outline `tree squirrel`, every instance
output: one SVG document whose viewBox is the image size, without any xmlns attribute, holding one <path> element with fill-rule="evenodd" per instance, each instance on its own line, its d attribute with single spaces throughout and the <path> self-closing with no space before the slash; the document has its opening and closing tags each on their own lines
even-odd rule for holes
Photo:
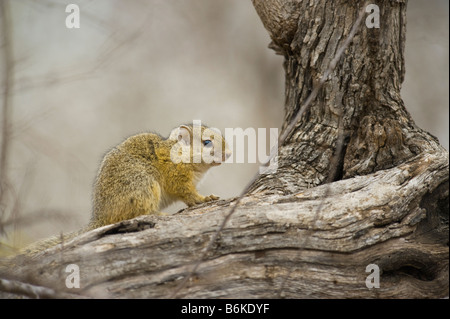
<svg viewBox="0 0 450 319">
<path fill-rule="evenodd" d="M 61 236 L 55 236 L 34 243 L 22 249 L 21 253 L 32 255 L 90 230 L 103 226 L 146 214 L 161 214 L 160 210 L 177 200 L 181 200 L 190 206 L 218 199 L 216 195 L 202 196 L 197 192 L 196 185 L 207 170 L 213 166 L 219 165 L 231 155 L 231 151 L 222 135 L 218 130 L 202 126 L 194 121 L 194 125 L 181 125 L 173 130 L 167 140 L 157 134 L 149 133 L 138 134 L 130 137 L 107 153 L 100 166 L 93 189 L 93 211 L 89 224 L 78 231 Z"/>
<path fill-rule="evenodd" d="M 177 200 L 183 201 L 186 205 L 190 206 L 218 199 L 215 195 L 201 196 L 196 189 L 196 185 L 207 170 L 213 166 L 219 165 L 231 155 L 231 151 L 219 131 L 200 125 L 194 121 L 194 125 L 181 125 L 173 130 L 167 140 L 157 134 L 149 133 L 138 134 L 130 137 L 107 153 L 102 162 L 95 181 L 93 195 L 93 211 L 90 223 L 88 228 L 91 229 L 129 219 L 146 214 L 159 214 L 161 210 Z"/>
</svg>

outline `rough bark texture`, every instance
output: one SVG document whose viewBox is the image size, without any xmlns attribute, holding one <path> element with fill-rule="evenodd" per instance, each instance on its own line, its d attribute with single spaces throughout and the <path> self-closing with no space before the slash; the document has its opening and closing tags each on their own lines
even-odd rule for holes
<svg viewBox="0 0 450 319">
<path fill-rule="evenodd" d="M 390 169 L 333 183 L 331 191 L 323 203 L 322 213 L 313 224 L 316 209 L 322 202 L 327 186 L 319 186 L 296 194 L 263 196 L 253 195 L 245 198 L 205 261 L 178 296 L 197 298 L 215 297 L 232 298 L 321 298 L 326 297 L 341 298 L 403 298 L 442 297 L 448 295 L 448 161 L 445 156 L 425 155 Z M 207 205 L 167 217 L 146 216 L 94 230 L 64 244 L 64 250 L 59 246 L 40 253 L 30 260 L 28 256 L 17 257 L 13 262 L 16 267 L 10 273 L 33 284 L 92 297 L 162 298 L 170 296 L 206 246 L 228 210 L 230 201 L 221 201 L 213 205 Z M 68 264 L 77 264 L 80 268 L 80 289 L 67 289 L 64 284 L 68 274 L 65 270 Z M 381 274 L 380 288 L 367 289 L 365 282 L 367 275 L 366 266 L 370 264 L 379 265 Z"/>
<path fill-rule="evenodd" d="M 279 149 L 279 168 L 275 174 L 263 175 L 255 181 L 250 193 L 245 196 L 204 261 L 177 296 L 193 298 L 439 298 L 448 296 L 448 219 L 449 177 L 448 154 L 433 137 L 416 126 L 404 106 L 400 96 L 400 88 L 403 81 L 406 1 L 375 0 L 380 9 L 380 29 L 361 28 L 317 98 L 291 135 Z M 92 297 L 135 298 L 162 298 L 170 296 L 198 259 L 233 204 L 233 199 L 207 204 L 167 217 L 145 216 L 94 230 L 65 243 L 32 256 L 24 255 L 3 262 L 0 276 L 68 293 Z M 272 47 L 285 57 L 286 85 L 285 128 L 325 70 L 352 26 L 362 5 L 359 1 L 253 0 L 254 5 L 273 41 Z M 337 142 L 340 113 L 343 121 L 345 143 L 334 183 L 322 185 L 330 172 Z M 67 264 L 77 264 L 80 269 L 80 289 L 67 289 L 65 285 Z M 380 288 L 366 288 L 366 266 L 376 264 L 380 270 Z"/>
<path fill-rule="evenodd" d="M 282 193 L 297 191 L 320 184 L 327 178 L 338 135 L 338 124 L 341 113 L 344 128 L 345 146 L 337 178 L 368 174 L 378 170 L 392 167 L 422 152 L 444 151 L 433 137 L 416 126 L 406 109 L 400 96 L 401 84 L 404 78 L 404 50 L 406 26 L 406 1 L 370 1 L 380 8 L 380 28 L 369 29 L 363 24 L 329 79 L 322 88 L 318 96 L 297 126 L 295 132 L 280 148 L 279 169 L 275 175 L 262 176 L 252 190 Z M 272 47 L 285 57 L 284 67 L 286 72 L 286 97 L 284 129 L 295 115 L 329 65 L 350 31 L 362 6 L 364 1 L 280 1 L 253 0 L 256 9 L 273 40 Z"/>
</svg>

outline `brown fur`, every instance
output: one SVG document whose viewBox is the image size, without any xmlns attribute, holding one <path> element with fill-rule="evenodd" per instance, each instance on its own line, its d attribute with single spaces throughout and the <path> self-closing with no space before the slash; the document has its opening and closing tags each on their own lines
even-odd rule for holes
<svg viewBox="0 0 450 319">
<path fill-rule="evenodd" d="M 171 134 L 171 138 L 163 139 L 160 135 L 149 133 L 144 133 L 130 137 L 109 152 L 104 158 L 98 173 L 94 188 L 94 197 L 93 212 L 90 227 L 94 228 L 147 214 L 157 214 L 168 205 L 175 201 L 180 200 L 190 206 L 217 199 L 217 196 L 211 195 L 206 197 L 199 194 L 196 188 L 196 184 L 200 178 L 210 167 L 218 165 L 217 163 L 193 163 L 193 157 L 196 151 L 191 147 L 190 163 L 174 163 L 171 159 L 171 150 L 181 137 L 173 138 L 177 134 Z M 191 126 L 179 126 L 189 131 L 191 145 L 196 138 L 203 151 L 202 136 Z M 222 160 L 230 154 L 224 139 L 220 141 L 211 140 L 215 147 L 219 147 L 223 152 Z M 202 133 L 209 128 L 201 126 Z"/>
</svg>

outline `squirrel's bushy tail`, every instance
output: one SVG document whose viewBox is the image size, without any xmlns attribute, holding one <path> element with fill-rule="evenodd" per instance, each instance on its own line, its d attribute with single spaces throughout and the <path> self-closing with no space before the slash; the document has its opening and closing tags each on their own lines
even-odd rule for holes
<svg viewBox="0 0 450 319">
<path fill-rule="evenodd" d="M 57 245 L 63 245 L 67 242 L 81 234 L 89 230 L 90 228 L 86 227 L 76 231 L 66 234 L 62 234 L 53 236 L 33 243 L 23 248 L 19 252 L 19 254 L 23 254 L 31 256 Z"/>
</svg>

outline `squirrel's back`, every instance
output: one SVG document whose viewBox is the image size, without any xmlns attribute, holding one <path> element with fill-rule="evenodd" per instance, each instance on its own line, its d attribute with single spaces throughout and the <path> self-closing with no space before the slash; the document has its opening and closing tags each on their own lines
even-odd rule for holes
<svg viewBox="0 0 450 319">
<path fill-rule="evenodd" d="M 230 155 L 227 145 L 219 133 L 203 126 L 199 129 L 192 126 L 183 125 L 172 131 L 171 136 L 165 140 L 157 134 L 143 133 L 130 137 L 106 154 L 101 165 L 94 185 L 93 200 L 93 212 L 90 225 L 93 228 L 114 223 L 146 214 L 158 214 L 160 210 L 177 200 L 182 200 L 189 206 L 217 199 L 215 195 L 205 196 L 199 195 L 196 189 L 196 184 L 200 178 L 210 167 L 218 165 Z M 193 161 L 194 156 L 202 155 L 209 152 L 215 161 Z M 191 161 L 174 161 L 171 157 L 176 149 L 175 154 L 182 153 Z M 216 149 L 220 151 L 218 157 L 215 153 Z M 201 146 L 196 150 L 193 144 Z M 180 148 L 174 148 L 175 144 Z"/>
<path fill-rule="evenodd" d="M 140 215 L 155 213 L 159 211 L 158 199 L 161 195 L 161 191 L 158 180 L 160 176 L 157 167 L 158 156 L 155 150 L 161 147 L 161 143 L 165 142 L 159 135 L 148 133 L 143 133 L 129 138 L 106 154 L 100 167 L 94 186 L 93 201 L 93 213 L 91 221 L 93 227 L 114 223 L 121 220 L 134 218 Z"/>
</svg>

